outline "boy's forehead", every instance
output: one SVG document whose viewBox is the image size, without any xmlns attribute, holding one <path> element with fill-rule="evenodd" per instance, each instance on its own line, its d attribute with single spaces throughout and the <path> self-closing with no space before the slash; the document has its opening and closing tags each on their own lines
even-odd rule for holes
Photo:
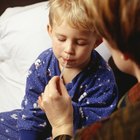
<svg viewBox="0 0 140 140">
<path fill-rule="evenodd" d="M 87 26 L 87 28 L 82 26 L 82 25 L 71 23 L 73 22 L 69 22 L 69 20 L 65 20 L 63 21 L 62 21 L 58 23 L 56 22 L 57 23 L 53 24 L 53 28 L 56 30 L 63 30 L 67 31 L 68 30 L 72 30 L 76 32 L 80 32 L 85 34 L 86 33 L 94 33 L 95 35 L 95 30 L 92 29 L 91 31 Z"/>
<path fill-rule="evenodd" d="M 60 36 L 72 38 L 79 39 L 88 39 L 88 41 L 91 37 L 93 40 L 93 37 L 97 36 L 95 35 L 96 34 L 90 31 L 83 30 L 79 30 L 75 28 L 67 27 L 63 27 L 57 26 L 59 27 L 54 28 L 54 33 L 56 36 Z"/>
<path fill-rule="evenodd" d="M 83 34 L 83 35 L 93 33 L 92 31 L 83 29 L 84 28 L 77 28 L 79 27 L 71 26 L 71 25 L 67 23 L 68 24 L 65 24 L 61 23 L 63 24 L 57 25 L 57 24 L 53 26 L 53 29 L 57 32 L 67 32 L 65 33 L 69 32 L 73 32 Z"/>
</svg>

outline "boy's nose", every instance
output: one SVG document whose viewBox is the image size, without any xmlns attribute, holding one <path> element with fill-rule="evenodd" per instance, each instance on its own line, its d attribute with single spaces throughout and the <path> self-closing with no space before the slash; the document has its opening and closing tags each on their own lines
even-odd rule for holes
<svg viewBox="0 0 140 140">
<path fill-rule="evenodd" d="M 72 44 L 70 44 L 66 46 L 64 51 L 66 52 L 64 53 L 70 54 L 70 55 L 74 53 L 74 49 Z"/>
</svg>

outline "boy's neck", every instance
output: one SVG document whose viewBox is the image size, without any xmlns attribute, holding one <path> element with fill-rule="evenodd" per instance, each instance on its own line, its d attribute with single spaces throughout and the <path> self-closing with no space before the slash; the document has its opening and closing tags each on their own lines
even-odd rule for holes
<svg viewBox="0 0 140 140">
<path fill-rule="evenodd" d="M 77 77 L 75 76 L 81 72 L 80 68 L 79 70 L 77 69 L 65 68 L 65 70 L 63 74 L 63 80 L 65 84 L 67 84 L 71 82 L 74 78 L 75 77 Z"/>
</svg>

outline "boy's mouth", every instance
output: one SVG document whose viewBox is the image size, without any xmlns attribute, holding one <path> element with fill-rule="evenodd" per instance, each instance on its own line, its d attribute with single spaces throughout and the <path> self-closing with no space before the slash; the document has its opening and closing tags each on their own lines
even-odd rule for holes
<svg viewBox="0 0 140 140">
<path fill-rule="evenodd" d="M 74 62 L 74 60 L 72 59 L 63 59 L 64 63 L 65 63 L 69 64 Z"/>
</svg>

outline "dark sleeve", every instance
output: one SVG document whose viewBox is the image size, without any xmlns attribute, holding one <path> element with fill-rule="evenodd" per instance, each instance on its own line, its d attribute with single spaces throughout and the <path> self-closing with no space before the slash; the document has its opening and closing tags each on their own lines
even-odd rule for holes
<svg viewBox="0 0 140 140">
<path fill-rule="evenodd" d="M 105 122 L 109 120 L 109 118 L 106 118 L 100 121 L 98 121 L 94 123 L 89 125 L 84 128 L 77 130 L 74 136 L 74 140 L 90 140 L 94 138 L 95 138 L 96 134 L 100 129 L 101 128 L 102 128 Z"/>
<path fill-rule="evenodd" d="M 78 131 L 77 132 L 74 138 L 74 140 L 102 140 L 114 140 L 112 139 L 120 140 L 118 139 L 129 140 L 140 139 L 140 120 L 139 122 L 140 114 L 140 110 L 139 112 L 140 106 L 140 102 L 134 105 L 128 106 L 113 113 L 110 117 L 110 118 L 102 122 L 102 121 L 95 123 Z"/>
</svg>

